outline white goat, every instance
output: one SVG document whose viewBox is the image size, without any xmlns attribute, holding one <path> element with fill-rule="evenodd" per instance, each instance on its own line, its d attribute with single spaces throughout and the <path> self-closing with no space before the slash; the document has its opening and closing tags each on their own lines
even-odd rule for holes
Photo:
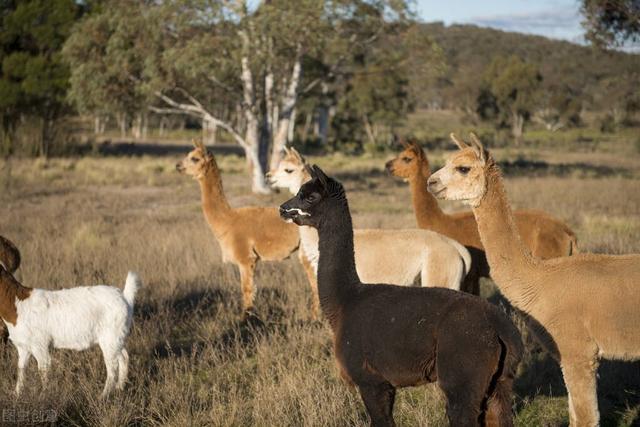
<svg viewBox="0 0 640 427">
<path fill-rule="evenodd" d="M 117 387 L 120 391 L 124 387 L 128 370 L 128 354 L 124 347 L 131 325 L 135 295 L 142 282 L 136 273 L 129 272 L 123 290 L 106 285 L 73 288 L 53 291 L 42 289 L 24 287 L 6 270 L 0 267 L 0 316 L 7 326 L 10 339 L 18 351 L 18 369 L 17 382 L 15 392 L 19 395 L 24 385 L 24 370 L 31 355 L 35 357 L 44 385 L 46 382 L 51 360 L 49 351 L 50 347 L 80 351 L 97 344 L 101 348 L 106 366 L 107 378 L 102 394 L 103 399 Z"/>
</svg>

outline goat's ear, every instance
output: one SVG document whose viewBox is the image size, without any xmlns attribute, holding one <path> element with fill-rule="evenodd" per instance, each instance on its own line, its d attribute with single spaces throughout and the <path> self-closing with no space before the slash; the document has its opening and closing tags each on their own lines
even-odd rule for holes
<svg viewBox="0 0 640 427">
<path fill-rule="evenodd" d="M 461 149 L 464 149 L 469 147 L 469 145 L 461 139 L 458 138 L 455 134 L 456 133 L 451 133 L 450 136 L 451 140 Z"/>
<path fill-rule="evenodd" d="M 480 140 L 476 135 L 475 133 L 471 132 L 470 131 L 471 144 L 474 149 L 477 153 L 481 161 L 486 162 L 486 151 L 482 144 Z"/>
<path fill-rule="evenodd" d="M 328 180 L 329 180 L 325 173 L 316 165 L 313 165 L 313 169 L 315 173 L 315 177 L 317 177 L 320 182 L 325 189 L 328 187 Z"/>
</svg>

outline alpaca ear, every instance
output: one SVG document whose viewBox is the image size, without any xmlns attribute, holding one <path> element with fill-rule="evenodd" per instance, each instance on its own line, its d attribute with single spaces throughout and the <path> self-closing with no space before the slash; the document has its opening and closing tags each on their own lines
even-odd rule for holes
<svg viewBox="0 0 640 427">
<path fill-rule="evenodd" d="M 421 146 L 415 141 L 411 141 L 409 144 L 409 145 L 414 152 L 418 157 L 423 158 L 424 156 L 424 152 Z"/>
<path fill-rule="evenodd" d="M 301 154 L 294 148 L 292 147 L 290 151 L 302 164 L 305 164 L 305 161 Z"/>
<path fill-rule="evenodd" d="M 470 136 L 472 145 L 474 149 L 477 153 L 482 161 L 485 162 L 486 160 L 486 151 L 478 137 L 472 132 L 470 132 Z"/>
<path fill-rule="evenodd" d="M 290 153 L 290 149 L 285 145 L 284 147 L 283 145 L 283 150 L 285 154 L 285 155 L 289 155 Z"/>
<path fill-rule="evenodd" d="M 313 165 L 313 169 L 315 173 L 315 177 L 317 177 L 325 189 L 328 185 L 328 178 L 324 172 L 316 165 Z"/>
<path fill-rule="evenodd" d="M 406 149 L 410 148 L 411 146 L 403 136 L 400 140 L 400 143 L 403 148 Z"/>
<path fill-rule="evenodd" d="M 450 136 L 451 140 L 457 145 L 460 150 L 461 148 L 461 150 L 469 147 L 469 145 L 465 142 L 457 137 L 455 134 L 456 133 L 451 133 Z"/>
<path fill-rule="evenodd" d="M 303 165 L 304 169 L 307 173 L 313 179 L 316 175 L 313 169 L 305 162 Z"/>
</svg>

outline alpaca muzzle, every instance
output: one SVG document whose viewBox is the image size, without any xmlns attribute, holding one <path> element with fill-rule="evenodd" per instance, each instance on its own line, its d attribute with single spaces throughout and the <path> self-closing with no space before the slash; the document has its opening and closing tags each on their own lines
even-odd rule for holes
<svg viewBox="0 0 640 427">
<path fill-rule="evenodd" d="M 393 164 L 393 160 L 389 160 L 389 161 L 385 163 L 385 168 L 389 173 L 393 174 L 394 172 Z"/>
<path fill-rule="evenodd" d="M 292 207 L 286 203 L 281 205 L 279 211 L 281 218 L 288 222 L 293 222 L 300 225 L 304 217 L 308 217 L 312 216 L 309 213 L 305 212 L 298 208 Z"/>
<path fill-rule="evenodd" d="M 427 186 L 428 191 L 432 194 L 437 198 L 441 198 L 444 197 L 444 192 L 446 188 L 439 179 L 432 176 L 433 177 L 430 177 L 428 181 Z"/>
</svg>

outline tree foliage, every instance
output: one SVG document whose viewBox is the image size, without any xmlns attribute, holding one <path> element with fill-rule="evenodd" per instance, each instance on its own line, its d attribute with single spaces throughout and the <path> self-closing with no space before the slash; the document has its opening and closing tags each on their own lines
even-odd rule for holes
<svg viewBox="0 0 640 427">
<path fill-rule="evenodd" d="M 519 141 L 522 136 L 524 125 L 532 116 L 540 101 L 542 76 L 537 66 L 526 62 L 516 56 L 506 57 L 496 57 L 485 71 L 484 80 L 487 90 L 492 96 L 498 108 L 497 110 L 501 121 L 510 123 L 514 137 Z"/>
<path fill-rule="evenodd" d="M 260 2 L 204 0 L 143 1 L 116 0 L 100 13 L 91 14 L 77 26 L 64 51 L 73 69 L 71 94 L 79 108 L 96 112 L 105 109 L 139 108 L 144 105 L 159 113 L 188 114 L 200 118 L 222 129 L 244 148 L 252 168 L 254 191 L 267 192 L 263 177 L 265 171 L 279 159 L 280 151 L 286 141 L 298 101 L 322 86 L 338 81 L 358 67 L 352 60 L 364 55 L 391 30 L 407 24 L 410 13 L 406 2 L 395 0 L 264 0 Z"/>
<path fill-rule="evenodd" d="M 583 24 L 587 31 L 586 38 L 595 45 L 601 47 L 619 47 L 629 42 L 632 43 L 640 41 L 640 2 L 637 0 L 582 0 L 581 10 L 585 18 Z"/>
<path fill-rule="evenodd" d="M 10 153 L 14 148 L 13 144 L 16 130 L 20 125 L 40 128 L 39 142 L 33 149 L 39 154 L 48 155 L 55 120 L 69 111 L 65 96 L 69 85 L 69 69 L 62 59 L 61 49 L 73 24 L 78 18 L 82 10 L 73 0 L 25 0 L 21 1 L 3 0 L 0 5 L 2 26 L 0 34 L 0 121 L 2 126 L 3 152 Z"/>
</svg>

